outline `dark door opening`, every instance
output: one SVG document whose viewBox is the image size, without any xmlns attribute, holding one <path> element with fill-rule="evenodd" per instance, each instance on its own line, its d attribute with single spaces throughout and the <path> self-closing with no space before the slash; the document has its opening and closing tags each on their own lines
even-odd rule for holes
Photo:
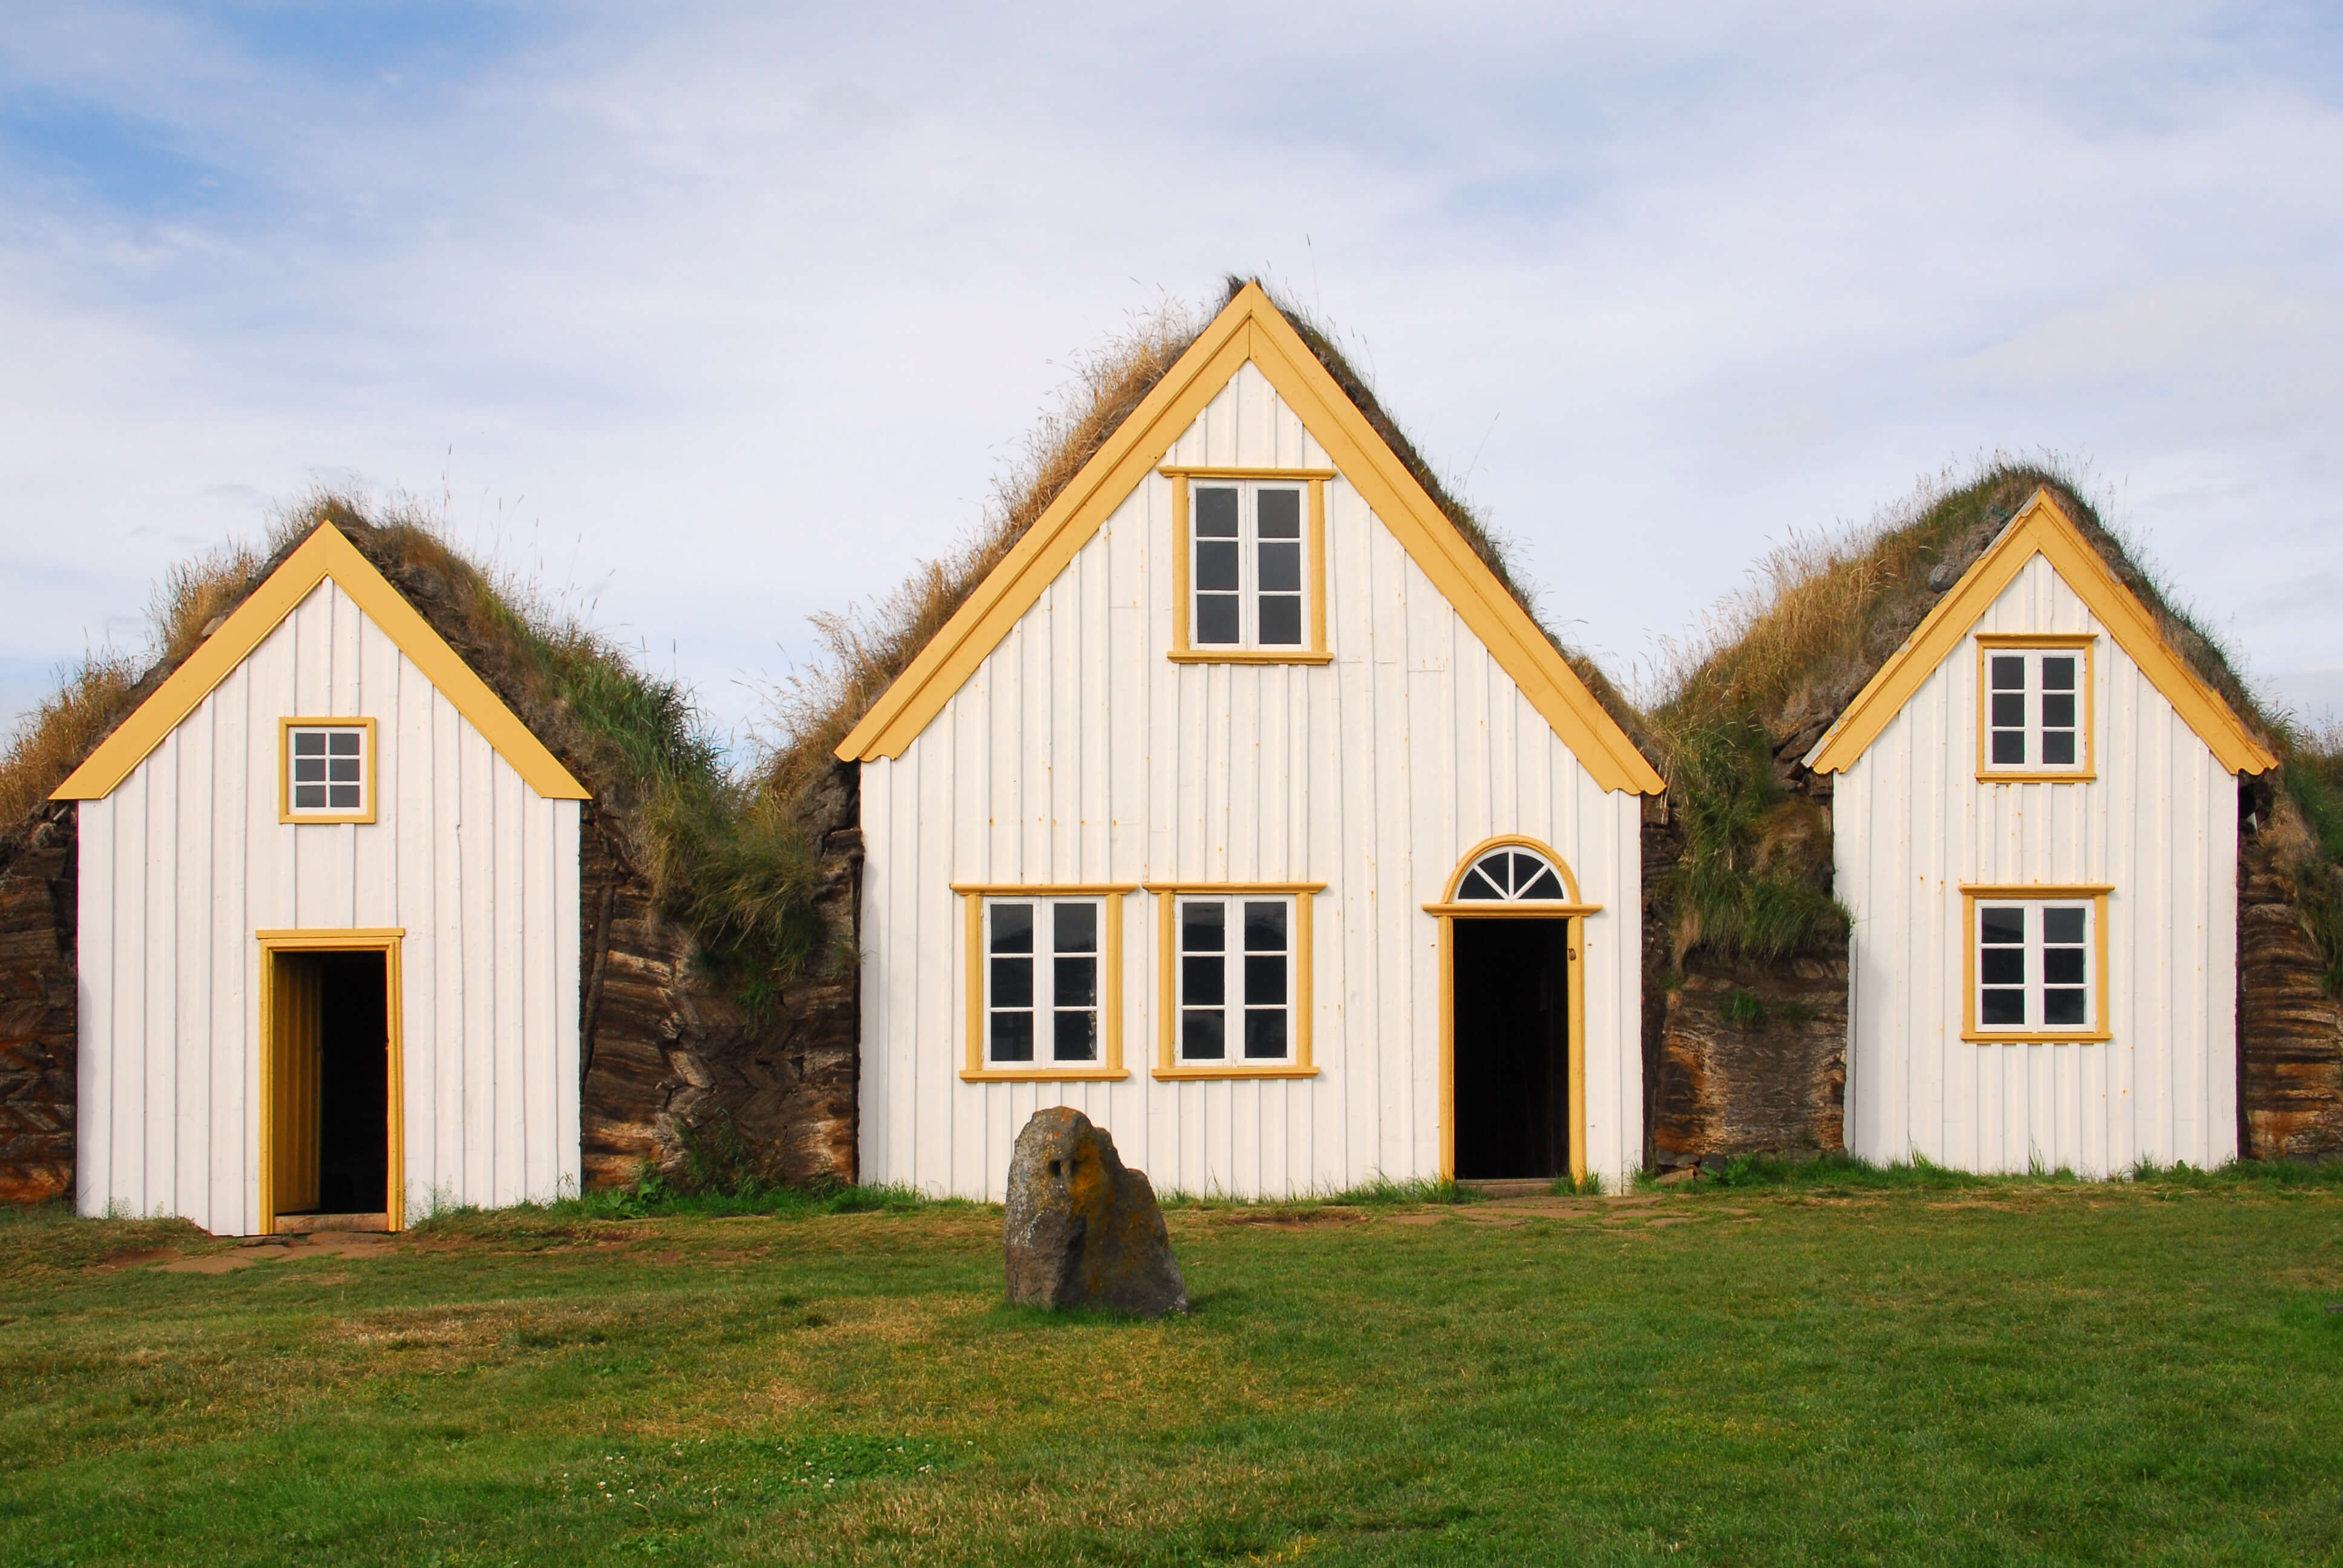
<svg viewBox="0 0 2343 1568">
<path fill-rule="evenodd" d="M 386 1214 L 388 1186 L 388 1028 L 386 955 L 379 950 L 281 953 L 277 955 L 278 1007 L 277 1062 L 277 1213 Z"/>
<path fill-rule="evenodd" d="M 1453 921 L 1452 989 L 1455 1175 L 1460 1179 L 1551 1178 L 1569 1171 L 1567 950 L 1568 920 L 1556 919 L 1458 919 Z"/>
</svg>

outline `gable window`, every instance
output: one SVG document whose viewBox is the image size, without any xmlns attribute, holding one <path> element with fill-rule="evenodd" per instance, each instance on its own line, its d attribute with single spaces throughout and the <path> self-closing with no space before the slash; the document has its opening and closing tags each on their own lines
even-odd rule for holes
<svg viewBox="0 0 2343 1568">
<path fill-rule="evenodd" d="M 374 722 L 370 719 L 294 719 L 281 721 L 280 820 L 287 822 L 370 822 L 374 820 Z"/>
<path fill-rule="evenodd" d="M 1311 902 L 1319 884 L 1151 884 L 1159 896 L 1162 1016 L 1158 1078 L 1311 1076 Z"/>
<path fill-rule="evenodd" d="M 1976 1040 L 2107 1040 L 2105 889 L 1966 889 L 1969 991 L 1966 1039 Z"/>
<path fill-rule="evenodd" d="M 1103 887 L 955 887 L 968 901 L 970 994 L 967 1079 L 1121 1077 L 1120 1030 L 1121 895 L 1132 890 Z"/>
<path fill-rule="evenodd" d="M 1483 901 L 1564 900 L 1570 897 L 1555 869 L 1543 856 L 1526 849 L 1511 848 L 1495 849 L 1479 858 L 1459 879 L 1454 897 L 1457 901 Z"/>
<path fill-rule="evenodd" d="M 2091 770 L 2091 640 L 2088 637 L 2037 640 L 1980 637 L 1979 776 L 2021 782 L 2088 778 Z"/>
<path fill-rule="evenodd" d="M 1332 470 L 1284 469 L 1233 470 L 1166 467 L 1174 487 L 1174 659 L 1192 662 L 1326 663 L 1325 650 L 1324 484 Z"/>
</svg>

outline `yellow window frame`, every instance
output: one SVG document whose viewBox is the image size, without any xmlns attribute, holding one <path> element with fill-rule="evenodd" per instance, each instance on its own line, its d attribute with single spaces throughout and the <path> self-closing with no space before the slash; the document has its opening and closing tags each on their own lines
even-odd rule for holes
<svg viewBox="0 0 2343 1568">
<path fill-rule="evenodd" d="M 1109 1081 L 1127 1079 L 1122 1046 L 1123 900 L 1139 888 L 1134 884 L 954 884 L 950 890 L 962 899 L 965 950 L 965 1053 L 960 1080 L 971 1082 Z M 984 950 L 984 908 L 987 899 L 1050 899 L 1053 898 L 1095 898 L 1104 905 L 1100 956 L 1101 1062 L 1088 1066 L 1037 1062 L 1021 1067 L 990 1066 L 985 1061 Z"/>
<path fill-rule="evenodd" d="M 1162 465 L 1156 471 L 1172 482 L 1172 519 L 1173 643 L 1168 657 L 1173 663 L 1277 665 L 1325 665 L 1332 660 L 1327 646 L 1326 612 L 1325 488 L 1328 481 L 1339 476 L 1333 468 L 1220 467 Z M 1190 640 L 1194 609 L 1191 589 L 1191 481 L 1197 478 L 1230 481 L 1305 481 L 1308 487 L 1308 556 L 1309 607 L 1306 647 L 1294 649 L 1195 648 Z"/>
<path fill-rule="evenodd" d="M 1157 896 L 1158 997 L 1158 1053 L 1152 1078 L 1165 1081 L 1261 1079 L 1309 1079 L 1319 1075 L 1313 1056 L 1314 899 L 1327 886 L 1322 882 L 1149 882 L 1143 888 Z M 1175 904 L 1180 896 L 1239 900 L 1247 897 L 1285 896 L 1293 900 L 1293 1054 L 1289 1062 L 1248 1064 L 1240 1060 L 1222 1065 L 1182 1063 L 1177 1057 L 1176 1030 L 1178 1005 Z"/>
<path fill-rule="evenodd" d="M 344 716 L 340 717 L 287 717 L 279 719 L 279 822 L 293 825 L 371 824 L 377 820 L 378 769 L 377 764 L 377 720 L 367 717 Z M 361 810 L 350 812 L 294 810 L 290 736 L 296 729 L 361 729 L 364 732 L 363 750 L 365 805 Z"/>
<path fill-rule="evenodd" d="M 1963 906 L 1963 1039 L 1965 1042 L 1991 1044 L 2103 1043 L 2114 1039 L 2109 1027 L 2109 997 L 2107 911 L 2112 884 L 1962 884 Z M 1979 902 L 2088 902 L 2093 906 L 2092 960 L 2093 1027 L 2080 1030 L 1983 1030 L 1977 1021 L 1977 906 Z"/>
<path fill-rule="evenodd" d="M 1976 635 L 1976 779 L 1986 783 L 2077 783 L 2096 780 L 2096 634 L 1980 634 Z M 2080 684 L 2082 749 L 2080 766 L 2069 769 L 2031 768 L 1996 768 L 1989 762 L 1990 713 L 1989 658 L 1994 652 L 2066 651 L 2077 651 L 2081 657 Z"/>
</svg>

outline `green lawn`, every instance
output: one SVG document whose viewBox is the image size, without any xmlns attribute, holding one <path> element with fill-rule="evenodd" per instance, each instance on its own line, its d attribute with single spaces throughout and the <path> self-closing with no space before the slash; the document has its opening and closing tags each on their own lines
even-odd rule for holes
<svg viewBox="0 0 2343 1568">
<path fill-rule="evenodd" d="M 1762 1181 L 1615 1200 L 1316 1211 L 1186 1207 L 1171 1219 L 1196 1307 L 1188 1320 L 1142 1325 L 1011 1312 L 999 1304 L 998 1211 L 952 1204 L 854 1213 L 619 1218 L 610 1206 L 449 1218 L 357 1256 L 296 1254 L 214 1275 L 166 1267 L 237 1252 L 180 1227 L 0 1212 L 0 1563 L 797 1562 L 1245 1563 L 2276 1562 L 2343 1559 L 2343 1186 L 2181 1176 L 2131 1184 Z"/>
</svg>

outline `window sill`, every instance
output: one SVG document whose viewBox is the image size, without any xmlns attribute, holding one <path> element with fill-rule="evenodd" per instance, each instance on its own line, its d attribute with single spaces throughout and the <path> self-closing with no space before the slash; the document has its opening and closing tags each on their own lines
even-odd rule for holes
<svg viewBox="0 0 2343 1568">
<path fill-rule="evenodd" d="M 1996 1044 L 2105 1043 L 2112 1040 L 2112 1034 L 2105 1030 L 1987 1032 L 1974 1030 L 1965 1030 L 1961 1039 L 1969 1043 Z"/>
<path fill-rule="evenodd" d="M 1169 660 L 1176 664 L 1291 665 L 1323 666 L 1332 663 L 1334 656 L 1329 651 L 1236 649 L 1172 650 L 1166 655 Z"/>
<path fill-rule="evenodd" d="M 2077 783 L 2096 781 L 2097 777 L 2094 769 L 2078 770 L 2044 770 L 1982 771 L 1976 775 L 1978 782 L 1991 784 L 2041 783 Z"/>
<path fill-rule="evenodd" d="M 1127 1080 L 1131 1075 L 1128 1070 L 1110 1067 L 1081 1067 L 1043 1065 L 1031 1068 L 992 1068 L 960 1070 L 960 1077 L 964 1082 L 1117 1081 Z"/>
<path fill-rule="evenodd" d="M 1157 1067 L 1151 1075 L 1160 1081 L 1185 1081 L 1263 1079 L 1306 1079 L 1317 1076 L 1320 1070 L 1314 1065 L 1265 1064 L 1252 1065 Z"/>
</svg>

